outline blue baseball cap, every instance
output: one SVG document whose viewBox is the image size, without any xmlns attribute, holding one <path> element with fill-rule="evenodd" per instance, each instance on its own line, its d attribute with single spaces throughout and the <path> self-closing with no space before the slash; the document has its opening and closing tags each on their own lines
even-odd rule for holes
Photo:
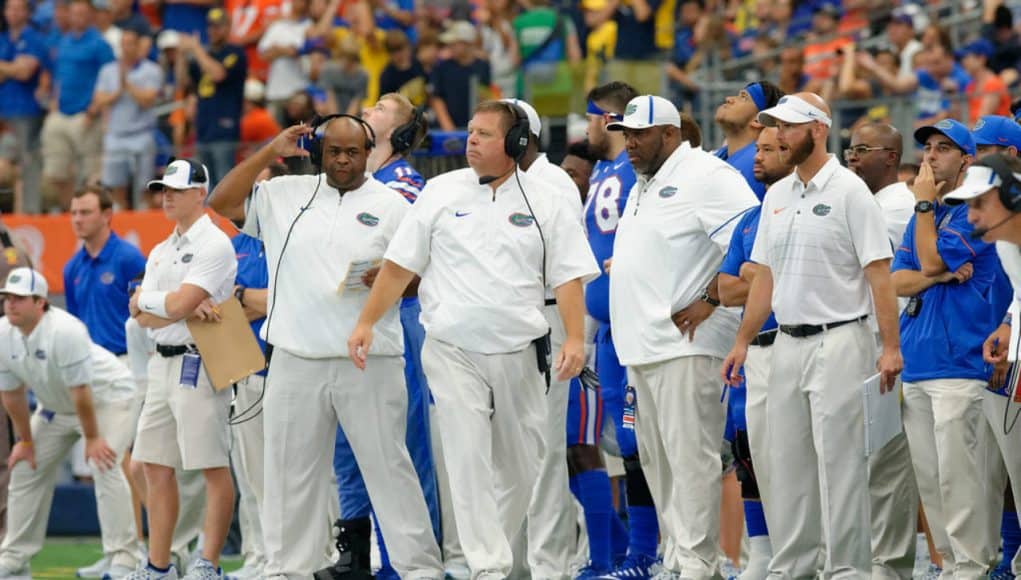
<svg viewBox="0 0 1021 580">
<path fill-rule="evenodd" d="M 975 40 L 967 44 L 959 50 L 957 52 L 955 56 L 958 58 L 962 58 L 968 55 L 975 55 L 982 56 L 988 59 L 991 57 L 994 51 L 994 46 L 988 39 L 980 38 L 982 39 Z"/>
<path fill-rule="evenodd" d="M 987 115 L 981 117 L 972 131 L 973 138 L 976 145 L 991 145 L 1005 147 L 1013 146 L 1021 152 L 1021 126 L 1013 118 L 994 115 Z"/>
<path fill-rule="evenodd" d="M 934 134 L 941 134 L 945 136 L 967 154 L 973 156 L 976 154 L 975 140 L 967 127 L 958 121 L 950 119 L 944 119 L 933 125 L 925 126 L 916 130 L 913 135 L 916 142 L 920 145 L 924 145 L 927 139 Z"/>
</svg>

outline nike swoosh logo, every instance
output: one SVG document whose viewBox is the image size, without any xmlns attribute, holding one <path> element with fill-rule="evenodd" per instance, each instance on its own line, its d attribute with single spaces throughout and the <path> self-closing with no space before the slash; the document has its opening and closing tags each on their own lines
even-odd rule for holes
<svg viewBox="0 0 1021 580">
<path fill-rule="evenodd" d="M 471 212 L 463 212 L 457 211 L 459 212 L 455 212 L 455 217 L 464 217 L 468 215 L 470 215 Z"/>
<path fill-rule="evenodd" d="M 786 209 L 786 207 L 782 207 L 784 208 L 774 209 L 773 211 L 773 215 L 774 215 L 778 214 Z"/>
</svg>

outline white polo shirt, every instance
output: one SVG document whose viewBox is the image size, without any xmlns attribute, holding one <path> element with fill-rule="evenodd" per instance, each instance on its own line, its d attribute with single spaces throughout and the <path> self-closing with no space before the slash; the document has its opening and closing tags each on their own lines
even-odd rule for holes
<svg viewBox="0 0 1021 580">
<path fill-rule="evenodd" d="M 882 211 L 887 227 L 888 236 L 895 250 L 902 242 L 907 225 L 914 214 L 915 196 L 904 182 L 895 182 L 876 192 L 874 196 Z"/>
<path fill-rule="evenodd" d="M 871 294 L 863 268 L 873 261 L 892 258 L 891 244 L 882 210 L 865 183 L 851 171 L 845 168 L 832 155 L 807 185 L 802 183 L 795 172 L 774 184 L 765 198 L 757 236 L 751 256 L 752 261 L 771 267 L 774 282 L 772 306 L 778 322 L 783 325 L 824 324 L 851 319 L 871 313 Z"/>
<path fill-rule="evenodd" d="M 212 222 L 208 215 L 203 215 L 182 236 L 176 227 L 173 233 L 150 252 L 141 286 L 142 290 L 175 291 L 183 284 L 190 284 L 201 288 L 207 292 L 214 303 L 221 303 L 232 295 L 237 266 L 235 254 L 229 237 Z M 151 330 L 150 334 L 156 343 L 163 345 L 186 345 L 194 342 L 184 318 L 163 328 Z"/>
<path fill-rule="evenodd" d="M 360 188 L 342 194 L 327 184 L 325 176 L 297 175 L 279 177 L 260 183 L 250 197 L 244 231 L 264 241 L 269 275 L 268 305 L 272 314 L 262 328 L 261 335 L 264 340 L 295 355 L 308 358 L 348 357 L 347 343 L 369 294 L 369 288 L 339 291 L 352 262 L 380 260 L 399 225 L 412 206 L 402 196 L 370 176 Z M 403 338 L 398 309 L 395 305 L 374 326 L 373 355 L 403 355 Z M 314 195 L 315 199 L 295 224 L 295 219 Z M 290 235 L 282 262 L 281 253 L 289 229 Z"/>
<path fill-rule="evenodd" d="M 546 154 L 540 153 L 525 174 L 550 184 L 554 187 L 553 191 L 566 203 L 568 208 L 577 216 L 580 222 L 583 220 L 581 197 L 577 185 L 570 177 L 565 170 L 550 162 Z"/>
<path fill-rule="evenodd" d="M 739 309 L 719 308 L 696 329 L 694 342 L 680 333 L 670 316 L 698 300 L 718 271 L 729 245 L 732 232 L 746 211 L 758 205 L 758 200 L 740 173 L 730 165 L 712 155 L 683 142 L 651 179 L 640 176 L 631 191 L 617 227 L 610 280 L 610 313 L 614 343 L 622 365 L 649 364 L 683 356 L 703 355 L 723 357 L 731 346 L 739 324 Z"/>
<path fill-rule="evenodd" d="M 491 187 L 479 185 L 477 173 L 468 168 L 447 173 L 430 180 L 398 231 L 384 257 L 420 275 L 421 322 L 430 336 L 469 351 L 487 354 L 518 352 L 549 330 L 543 314 L 544 300 L 542 267 L 543 244 L 515 178 L 508 179 L 494 193 Z M 553 186 L 522 172 L 518 175 L 541 227 L 546 249 L 546 282 L 553 289 L 577 278 L 586 283 L 600 273 L 580 223 L 555 197 L 546 194 Z"/>
<path fill-rule="evenodd" d="M 83 385 L 89 385 L 94 403 L 98 404 L 134 398 L 135 384 L 128 368 L 111 353 L 92 342 L 84 323 L 62 309 L 51 306 L 28 336 L 12 326 L 7 318 L 0 319 L 0 391 L 12 391 L 24 385 L 33 391 L 39 404 L 45 409 L 60 414 L 74 414 L 76 410 L 69 389 Z"/>
</svg>

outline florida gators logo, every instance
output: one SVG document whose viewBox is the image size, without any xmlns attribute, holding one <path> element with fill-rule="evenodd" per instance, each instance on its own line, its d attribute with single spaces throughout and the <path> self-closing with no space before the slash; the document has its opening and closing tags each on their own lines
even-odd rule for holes
<svg viewBox="0 0 1021 580">
<path fill-rule="evenodd" d="M 357 215 L 356 218 L 360 223 L 369 227 L 374 227 L 378 225 L 380 221 L 378 217 L 368 212 L 364 212 Z"/>
<path fill-rule="evenodd" d="M 534 219 L 530 215 L 522 213 L 514 213 L 509 216 L 509 222 L 514 225 L 520 227 L 526 227 L 530 226 L 534 223 Z"/>
</svg>

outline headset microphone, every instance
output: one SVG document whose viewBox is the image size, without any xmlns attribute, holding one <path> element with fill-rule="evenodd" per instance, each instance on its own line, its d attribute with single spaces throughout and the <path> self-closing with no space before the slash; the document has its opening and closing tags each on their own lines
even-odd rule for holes
<svg viewBox="0 0 1021 580">
<path fill-rule="evenodd" d="M 972 231 L 968 236 L 972 239 L 979 239 L 981 238 L 991 231 L 1002 226 L 1008 221 L 1014 217 L 1014 215 L 1011 215 L 992 226 L 988 228 L 977 228 Z"/>
</svg>

